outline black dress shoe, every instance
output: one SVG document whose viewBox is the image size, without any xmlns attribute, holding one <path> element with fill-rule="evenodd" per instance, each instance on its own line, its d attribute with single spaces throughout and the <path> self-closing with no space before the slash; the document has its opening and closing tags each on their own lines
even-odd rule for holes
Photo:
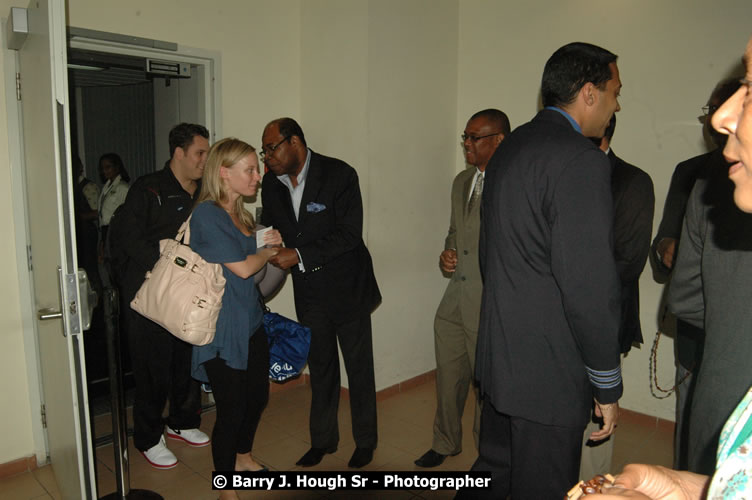
<svg viewBox="0 0 752 500">
<path fill-rule="evenodd" d="M 359 468 L 363 467 L 371 462 L 373 458 L 374 448 L 356 448 L 351 458 L 348 463 L 348 466 L 352 468 Z"/>
<path fill-rule="evenodd" d="M 430 468 L 438 466 L 443 463 L 447 456 L 430 449 L 430 450 L 414 462 L 417 466 L 426 468 Z"/>
<path fill-rule="evenodd" d="M 336 450 L 336 448 L 332 449 L 328 449 L 312 447 L 296 462 L 296 465 L 306 467 L 314 466 L 321 462 L 322 459 L 325 454 L 334 453 Z"/>
</svg>

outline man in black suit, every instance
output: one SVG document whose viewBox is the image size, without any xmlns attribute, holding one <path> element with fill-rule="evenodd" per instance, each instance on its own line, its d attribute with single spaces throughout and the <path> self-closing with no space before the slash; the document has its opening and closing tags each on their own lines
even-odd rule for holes
<svg viewBox="0 0 752 500">
<path fill-rule="evenodd" d="M 618 400 L 622 393 L 619 344 L 620 288 L 612 247 L 613 210 L 608 159 L 587 137 L 602 137 L 613 113 L 619 110 L 618 98 L 621 86 L 615 55 L 595 45 L 574 42 L 557 50 L 546 63 L 542 80 L 542 97 L 545 108 L 530 122 L 516 129 L 501 143 L 486 169 L 479 254 L 484 285 L 475 372 L 484 398 L 481 422 L 479 457 L 472 470 L 492 472 L 492 488 L 487 491 L 464 491 L 462 497 L 559 499 L 577 480 L 583 432 L 595 398 L 596 412 L 604 418 L 603 428 L 590 436 L 596 441 L 612 434 L 618 415 Z"/>
<path fill-rule="evenodd" d="M 312 334 L 308 363 L 312 390 L 310 420 L 311 448 L 296 464 L 302 466 L 318 465 L 325 454 L 336 451 L 339 438 L 337 417 L 340 389 L 340 375 L 337 341 L 341 347 L 348 376 L 353 435 L 356 447 L 348 466 L 358 468 L 370 464 L 377 441 L 377 423 L 371 321 L 370 314 L 382 299 L 374 275 L 371 257 L 362 239 L 363 208 L 357 173 L 343 161 L 318 154 L 308 148 L 301 127 L 291 117 L 271 121 L 263 131 L 261 157 L 269 171 L 263 179 L 261 224 L 279 229 L 286 246 L 269 262 L 292 272 L 296 313 L 301 323 L 311 328 Z"/>
<path fill-rule="evenodd" d="M 639 279 L 645 266 L 649 254 L 655 200 L 652 180 L 648 174 L 639 168 L 626 162 L 617 156 L 611 147 L 611 143 L 616 125 L 616 115 L 614 114 L 602 138 L 592 138 L 593 142 L 607 154 L 610 165 L 614 215 L 613 223 L 614 241 L 614 255 L 621 286 L 621 316 L 619 334 L 619 342 L 622 354 L 626 355 L 634 344 L 641 344 L 643 340 L 640 321 L 639 300 Z M 611 466 L 614 440 L 610 438 L 594 442 L 588 438 L 589 434 L 597 430 L 602 422 L 599 418 L 593 418 L 586 428 L 579 477 L 589 479 L 595 475 L 609 473 Z"/>
</svg>

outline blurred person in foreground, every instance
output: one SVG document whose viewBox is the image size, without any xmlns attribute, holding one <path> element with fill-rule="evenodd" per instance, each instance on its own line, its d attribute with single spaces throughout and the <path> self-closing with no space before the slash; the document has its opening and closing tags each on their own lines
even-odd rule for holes
<svg viewBox="0 0 752 500">
<path fill-rule="evenodd" d="M 651 255 L 654 266 L 654 278 L 661 284 L 672 278 L 671 287 L 681 286 L 683 280 L 694 295 L 701 293 L 702 284 L 694 279 L 696 266 L 687 273 L 683 265 L 676 278 L 672 276 L 679 252 L 679 242 L 689 199 L 696 182 L 705 183 L 721 189 L 726 211 L 739 212 L 733 202 L 733 185 L 727 175 L 728 166 L 722 152 L 727 137 L 713 130 L 711 124 L 712 115 L 741 86 L 737 78 L 722 81 L 716 86 L 703 109 L 703 135 L 711 151 L 681 162 L 675 168 L 666 197 L 663 216 L 653 243 Z M 729 413 L 729 409 L 717 411 L 716 425 L 704 427 L 701 423 L 698 431 L 706 436 L 698 439 L 695 432 L 690 438 L 690 422 L 697 376 L 700 370 L 705 341 L 704 306 L 696 317 L 698 324 L 686 321 L 678 314 L 676 318 L 675 355 L 676 370 L 675 375 L 676 401 L 673 468 L 708 474 L 715 469 L 715 446 L 718 440 L 718 434 Z M 738 400 L 738 394 L 728 399 L 726 408 L 733 407 Z M 698 253 L 695 246 L 688 246 L 688 252 Z M 704 205 L 710 205 L 703 197 Z M 730 232 L 736 232 L 732 225 Z"/>
<path fill-rule="evenodd" d="M 685 471 L 678 471 L 655 465 L 633 464 L 627 465 L 622 473 L 617 476 L 613 487 L 603 494 L 587 495 L 588 500 L 628 497 L 638 499 L 703 499 L 747 498 L 752 485 L 749 480 L 752 475 L 752 461 L 749 456 L 752 451 L 752 386 L 728 419 L 722 431 L 718 447 L 716 470 L 712 477 Z M 749 39 L 744 56 L 746 74 L 741 86 L 720 108 L 712 118 L 712 125 L 719 132 L 729 136 L 723 153 L 730 165 L 727 176 L 735 183 L 734 201 L 741 210 L 752 214 L 752 88 L 752 38 Z"/>
</svg>

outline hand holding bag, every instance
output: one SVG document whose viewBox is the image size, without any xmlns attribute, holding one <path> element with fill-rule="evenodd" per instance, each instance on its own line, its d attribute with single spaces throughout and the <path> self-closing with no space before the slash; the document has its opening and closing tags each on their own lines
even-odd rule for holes
<svg viewBox="0 0 752 500">
<path fill-rule="evenodd" d="M 189 217 L 180 228 L 174 239 L 164 239 L 160 241 L 160 257 L 151 271 L 146 273 L 146 278 L 131 303 L 131 308 L 158 324 L 180 339 L 194 345 L 204 345 L 210 343 L 214 338 L 226 281 L 220 264 L 207 262 L 188 246 L 190 240 Z"/>
</svg>

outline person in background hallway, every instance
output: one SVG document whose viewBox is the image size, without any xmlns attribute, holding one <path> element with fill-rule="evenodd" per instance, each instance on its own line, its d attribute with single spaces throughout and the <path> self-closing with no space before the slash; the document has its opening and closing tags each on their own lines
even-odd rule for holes
<svg viewBox="0 0 752 500">
<path fill-rule="evenodd" d="M 611 169 L 611 187 L 613 199 L 613 213 L 614 253 L 621 286 L 621 318 L 619 332 L 619 340 L 622 354 L 626 356 L 633 344 L 642 344 L 643 340 L 640 321 L 639 300 L 639 279 L 645 266 L 649 254 L 655 200 L 652 180 L 648 174 L 639 168 L 627 163 L 617 156 L 610 146 L 616 126 L 616 115 L 614 114 L 602 138 L 592 140 L 596 145 L 607 154 Z M 602 420 L 593 416 L 585 430 L 579 478 L 589 478 L 595 475 L 608 473 L 611 469 L 614 439 L 610 437 L 600 441 L 593 441 L 588 438 L 591 433 L 597 431 L 602 424 Z"/>
<path fill-rule="evenodd" d="M 101 156 L 99 160 L 99 171 L 103 186 L 98 201 L 99 243 L 99 268 L 104 287 L 110 284 L 109 274 L 104 264 L 104 245 L 106 241 L 110 221 L 115 211 L 125 200 L 129 187 L 130 178 L 119 155 L 115 153 L 108 153 Z"/>
<path fill-rule="evenodd" d="M 312 330 L 308 362 L 312 392 L 310 419 L 311 447 L 296 464 L 306 467 L 318 464 L 325 454 L 336 451 L 339 439 L 337 416 L 340 392 L 340 375 L 337 342 L 341 347 L 348 377 L 353 436 L 356 448 L 348 464 L 357 469 L 371 462 L 377 443 L 377 420 L 371 324 L 371 313 L 382 299 L 375 279 L 371 257 L 362 239 L 363 208 L 357 172 L 343 161 L 318 154 L 309 149 L 300 125 L 292 118 L 281 118 L 268 123 L 263 132 L 261 157 L 269 171 L 263 178 L 261 223 L 280 230 L 286 247 L 270 260 L 273 265 L 292 271 L 296 312 L 300 322 Z"/>
<path fill-rule="evenodd" d="M 442 464 L 446 457 L 459 454 L 462 450 L 462 416 L 469 389 L 474 383 L 475 355 L 482 288 L 482 283 L 478 261 L 478 247 L 480 224 L 480 203 L 486 166 L 497 147 L 510 131 L 509 120 L 505 113 L 494 108 L 476 112 L 467 123 L 462 138 L 466 162 L 475 168 L 462 170 L 455 178 L 452 186 L 450 223 L 444 251 L 440 254 L 440 266 L 442 271 L 452 276 L 437 311 L 434 324 L 435 336 L 437 409 L 434 421 L 432 447 L 414 463 L 421 467 L 434 467 Z M 477 448 L 480 419 L 480 397 L 476 390 L 475 417 L 473 431 Z"/>
<path fill-rule="evenodd" d="M 703 110 L 703 131 L 707 141 L 714 150 L 679 163 L 674 170 L 665 203 L 663 215 L 658 231 L 653 241 L 651 254 L 654 263 L 655 275 L 659 282 L 665 282 L 669 277 L 678 253 L 681 231 L 688 199 L 697 179 L 707 179 L 711 171 L 725 168 L 726 164 L 722 152 L 727 137 L 713 130 L 711 122 L 714 111 L 740 87 L 737 79 L 722 81 L 716 86 Z M 679 469 L 688 469 L 688 437 L 691 403 L 696 379 L 693 374 L 698 372 L 701 364 L 705 333 L 703 328 L 677 318 L 676 323 L 675 356 L 676 418 L 673 467 Z M 714 463 L 714 457 L 708 457 L 707 464 Z"/>
<path fill-rule="evenodd" d="M 715 470 L 712 477 L 687 471 L 678 471 L 655 465 L 633 464 L 627 465 L 622 473 L 616 476 L 615 485 L 604 494 L 586 496 L 587 500 L 600 500 L 624 498 L 643 499 L 734 499 L 749 498 L 752 473 L 752 386 L 741 393 L 741 400 L 728 418 L 721 433 Z M 749 215 L 752 210 L 752 37 L 745 50 L 746 77 L 742 81 L 742 86 L 718 110 L 713 117 L 712 124 L 715 129 L 729 137 L 723 151 L 724 157 L 731 165 L 723 172 L 735 185 L 732 198 L 738 207 Z M 728 285 L 740 296 L 733 304 L 735 316 L 745 316 L 745 323 L 749 324 L 751 315 L 749 299 L 750 282 L 748 265 L 747 269 L 736 267 L 735 270 L 745 273 L 746 280 L 738 279 Z M 707 366 L 704 362 L 698 375 L 698 392 Z M 684 231 L 681 237 L 683 250 L 690 244 Z M 688 218 L 697 191 L 696 187 L 687 209 Z M 674 273 L 678 272 L 685 250 L 681 251 Z M 705 348 L 705 361 L 710 360 L 710 345 Z M 712 340 L 713 332 L 707 327 L 707 341 Z M 739 378 L 736 373 L 726 373 L 734 379 Z M 751 379 L 747 376 L 744 382 L 749 385 Z M 696 423 L 693 415 L 692 426 Z M 747 228 L 739 229 L 748 232 Z"/>
<path fill-rule="evenodd" d="M 73 186 L 76 238 L 78 265 L 85 270 L 92 287 L 101 295 L 101 283 L 98 270 L 97 261 L 97 200 L 99 196 L 99 188 L 97 184 L 85 177 L 84 166 L 80 158 L 74 154 L 73 161 L 74 186 Z"/>
<path fill-rule="evenodd" d="M 483 197 L 479 255 L 484 284 L 476 360 L 476 375 L 483 396 L 479 456 L 472 469 L 492 473 L 492 489 L 460 492 L 458 498 L 560 498 L 578 478 L 583 432 L 595 398 L 596 412 L 604 418 L 603 428 L 590 436 L 594 440 L 604 439 L 612 433 L 618 417 L 618 400 L 622 393 L 619 339 L 620 287 L 611 240 L 613 225 L 613 207 L 608 159 L 587 137 L 602 137 L 614 112 L 619 110 L 618 96 L 622 85 L 614 53 L 590 44 L 572 43 L 558 49 L 546 63 L 542 80 L 543 108 L 532 121 L 517 128 L 499 145 L 487 168 Z"/>
<path fill-rule="evenodd" d="M 167 469 L 177 466 L 177 458 L 167 447 L 163 433 L 166 429 L 162 414 L 169 397 L 169 414 L 167 421 L 166 433 L 169 438 L 184 441 L 192 446 L 205 446 L 209 444 L 209 437 L 198 428 L 201 420 L 199 384 L 191 378 L 191 358 L 192 346 L 175 337 L 163 328 L 132 310 L 130 303 L 143 282 L 146 272 L 151 270 L 159 257 L 159 240 L 174 237 L 187 218 L 200 191 L 201 181 L 209 147 L 207 129 L 200 125 L 181 123 L 171 130 L 169 136 L 170 157 L 162 170 L 140 177 L 130 188 L 122 208 L 118 210 L 117 235 L 113 233 L 110 242 L 117 241 L 127 258 L 121 284 L 121 308 L 130 346 L 132 368 L 135 382 L 134 423 L 134 445 L 154 468 Z"/>
<path fill-rule="evenodd" d="M 258 423 L 269 396 L 269 346 L 263 324 L 263 311 L 253 278 L 279 250 L 282 240 L 278 231 L 272 230 L 264 234 L 264 247 L 257 249 L 254 219 L 244 206 L 243 197 L 255 196 L 260 179 L 258 159 L 253 147 L 239 139 L 230 138 L 217 141 L 209 151 L 200 194 L 190 220 L 190 247 L 208 262 L 221 264 L 226 283 L 214 341 L 206 345 L 193 347 L 192 374 L 198 381 L 211 383 L 216 406 L 216 420 L 212 434 L 212 455 L 215 471 L 259 471 L 268 470 L 254 459 L 251 452 Z M 237 492 L 223 489 L 219 499 L 238 499 Z"/>
</svg>

